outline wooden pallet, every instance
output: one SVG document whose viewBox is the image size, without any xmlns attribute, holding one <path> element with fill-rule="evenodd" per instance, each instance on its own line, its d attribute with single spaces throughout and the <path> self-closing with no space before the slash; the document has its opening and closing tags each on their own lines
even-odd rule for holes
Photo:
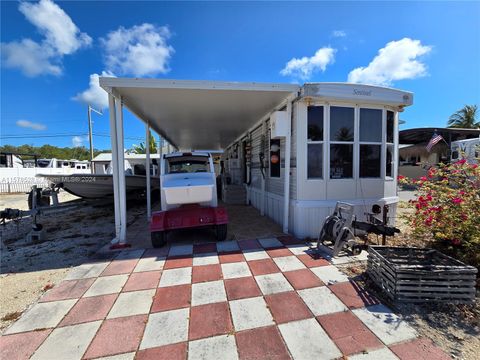
<svg viewBox="0 0 480 360">
<path fill-rule="evenodd" d="M 476 291 L 475 289 L 477 269 L 432 249 L 427 249 L 400 247 L 369 246 L 368 253 L 368 264 L 367 273 L 376 284 L 381 287 L 390 299 L 401 302 L 437 302 L 460 303 L 471 303 L 475 298 Z"/>
</svg>

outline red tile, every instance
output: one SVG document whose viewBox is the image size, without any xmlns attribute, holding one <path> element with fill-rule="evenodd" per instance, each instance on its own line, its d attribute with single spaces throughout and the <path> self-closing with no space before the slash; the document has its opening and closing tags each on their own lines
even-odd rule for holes
<svg viewBox="0 0 480 360">
<path fill-rule="evenodd" d="M 352 281 L 349 282 L 345 282 L 339 283 L 329 286 L 330 290 L 346 305 L 350 308 L 354 309 L 368 306 L 380 303 L 373 295 L 371 295 L 365 290 L 358 286 L 358 284 Z"/>
<path fill-rule="evenodd" d="M 193 247 L 193 252 L 194 254 L 207 253 L 215 253 L 217 250 L 216 243 L 206 243 L 204 244 L 195 244 Z"/>
<path fill-rule="evenodd" d="M 240 332 L 236 333 L 235 336 L 240 360 L 258 360 L 269 359 L 282 360 L 291 359 L 276 326 L 269 326 Z"/>
<path fill-rule="evenodd" d="M 191 302 L 191 287 L 190 283 L 185 285 L 181 285 L 166 287 L 158 288 L 155 295 L 152 307 L 151 312 L 157 312 L 176 309 L 182 308 L 189 307 Z"/>
<path fill-rule="evenodd" d="M 305 244 L 305 241 L 298 239 L 290 235 L 285 235 L 287 236 L 280 236 L 276 238 L 285 245 L 292 245 L 301 244 Z"/>
<path fill-rule="evenodd" d="M 185 341 L 184 343 L 180 343 L 142 350 L 138 351 L 135 357 L 135 360 L 186 360 L 187 354 L 187 344 Z"/>
<path fill-rule="evenodd" d="M 280 272 L 280 270 L 273 261 L 274 260 L 268 259 L 263 259 L 261 260 L 257 260 L 249 261 L 248 263 L 252 272 L 254 276 L 267 274 L 276 273 Z"/>
<path fill-rule="evenodd" d="M 303 254 L 297 256 L 300 261 L 306 266 L 310 268 L 313 267 L 326 266 L 331 264 L 326 260 L 321 257 L 315 258 L 308 254 Z"/>
<path fill-rule="evenodd" d="M 297 270 L 285 272 L 283 274 L 294 288 L 297 290 L 321 286 L 325 284 L 309 269 L 300 269 Z"/>
<path fill-rule="evenodd" d="M 251 297 L 261 296 L 262 294 L 256 282 L 253 277 L 242 277 L 244 278 L 228 279 L 224 280 L 227 296 L 228 300 L 233 300 Z"/>
<path fill-rule="evenodd" d="M 309 318 L 313 318 L 313 314 L 311 312 L 296 292 L 292 291 L 290 292 L 286 292 L 265 296 L 265 299 L 277 324 Z"/>
<path fill-rule="evenodd" d="M 101 320 L 105 318 L 113 305 L 117 297 L 117 294 L 109 294 L 100 296 L 81 298 L 74 306 L 58 326 L 64 326 L 99 320 Z"/>
<path fill-rule="evenodd" d="M 255 239 L 252 239 L 248 240 L 243 240 L 238 242 L 238 244 L 241 250 L 260 249 L 262 249 L 262 247 L 260 243 Z"/>
<path fill-rule="evenodd" d="M 147 320 L 147 315 L 137 315 L 135 316 L 125 317 L 105 320 L 102 324 L 84 356 L 86 358 L 93 358 L 118 354 L 128 352 L 136 351 L 140 343 Z"/>
<path fill-rule="evenodd" d="M 383 346 L 379 339 L 351 312 L 347 311 L 317 317 L 318 320 L 327 333 L 332 339 L 344 355 L 349 355 L 378 348 Z"/>
<path fill-rule="evenodd" d="M 101 276 L 105 276 L 131 273 L 135 267 L 138 261 L 138 259 L 131 259 L 127 260 L 113 260 L 105 269 L 101 275 Z"/>
<path fill-rule="evenodd" d="M 209 281 L 213 281 L 222 279 L 222 275 L 221 266 L 218 264 L 211 264 L 213 265 L 195 266 L 192 269 L 192 283 L 196 283 Z"/>
<path fill-rule="evenodd" d="M 452 358 L 446 354 L 429 339 L 425 338 L 421 338 L 413 341 L 403 343 L 390 346 L 390 349 L 402 360 L 421 360 L 426 359 L 445 360 Z"/>
<path fill-rule="evenodd" d="M 96 278 L 92 278 L 90 279 L 85 279 L 68 281 L 64 281 L 60 283 L 46 293 L 40 300 L 40 302 L 55 301 L 60 300 L 80 298 L 88 289 L 92 285 Z"/>
<path fill-rule="evenodd" d="M 221 302 L 219 303 L 209 304 L 192 307 L 190 312 L 189 335 L 189 340 L 194 340 L 228 333 L 232 331 L 233 327 L 229 311 L 228 302 Z"/>
<path fill-rule="evenodd" d="M 185 267 L 189 267 L 193 266 L 193 258 L 190 256 L 178 256 L 174 257 L 168 257 L 166 261 L 163 269 L 165 270 L 168 269 L 172 269 Z"/>
<path fill-rule="evenodd" d="M 219 254 L 219 259 L 220 263 L 227 263 L 240 262 L 245 261 L 245 259 L 242 252 L 238 251 L 234 251 L 236 252 L 224 253 Z"/>
<path fill-rule="evenodd" d="M 266 251 L 270 257 L 281 257 L 294 255 L 286 248 L 282 247 L 282 248 L 271 249 L 267 250 Z"/>
<path fill-rule="evenodd" d="M 11 360 L 20 360 L 29 359 L 30 357 L 43 342 L 53 329 L 43 329 L 45 330 L 40 330 L 15 334 L 2 336 L 0 338 L 0 359 Z"/>
<path fill-rule="evenodd" d="M 162 271 L 150 271 L 144 272 L 132 273 L 129 278 L 122 291 L 124 292 L 129 291 L 133 291 L 150 289 L 157 288 L 159 283 L 160 278 Z"/>
</svg>

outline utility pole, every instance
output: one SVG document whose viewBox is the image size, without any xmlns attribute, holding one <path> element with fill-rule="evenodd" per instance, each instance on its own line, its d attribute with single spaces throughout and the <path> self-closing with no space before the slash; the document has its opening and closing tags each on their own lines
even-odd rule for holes
<svg viewBox="0 0 480 360">
<path fill-rule="evenodd" d="M 100 115 L 103 115 L 103 113 L 99 111 L 96 110 L 89 105 L 88 106 L 88 116 L 89 136 L 90 156 L 90 166 L 92 174 L 94 172 L 94 168 L 92 162 L 94 155 L 93 141 L 92 130 L 91 111 L 93 111 Z"/>
</svg>

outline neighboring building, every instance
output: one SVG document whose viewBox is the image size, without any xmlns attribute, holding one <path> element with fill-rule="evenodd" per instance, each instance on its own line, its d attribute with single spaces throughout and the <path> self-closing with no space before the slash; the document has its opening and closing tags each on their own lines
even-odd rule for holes
<svg viewBox="0 0 480 360">
<path fill-rule="evenodd" d="M 399 175 L 414 178 L 418 178 L 426 175 L 428 168 L 441 162 L 446 163 L 450 161 L 451 157 L 451 146 L 456 142 L 461 140 L 478 138 L 480 135 L 480 129 L 442 128 L 415 128 L 399 131 Z M 430 153 L 426 147 L 428 143 L 434 134 L 441 135 L 444 139 L 432 147 Z"/>
<path fill-rule="evenodd" d="M 134 174 L 139 175 L 145 175 L 145 162 L 146 156 L 145 154 L 141 154 L 125 153 L 124 155 L 125 159 L 131 167 Z M 112 159 L 112 153 L 101 153 L 95 157 L 92 161 L 93 166 L 95 174 L 107 174 L 110 163 Z M 160 155 L 156 153 L 154 154 L 150 154 L 151 162 L 152 164 L 153 174 L 158 174 L 158 160 Z"/>
</svg>

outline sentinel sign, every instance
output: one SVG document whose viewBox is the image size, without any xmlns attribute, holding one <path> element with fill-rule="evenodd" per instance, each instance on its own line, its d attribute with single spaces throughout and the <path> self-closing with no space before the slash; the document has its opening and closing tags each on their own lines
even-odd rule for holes
<svg viewBox="0 0 480 360">
<path fill-rule="evenodd" d="M 353 91 L 353 95 L 362 96 L 370 96 L 372 95 L 372 91 L 370 90 L 362 90 L 354 88 Z"/>
</svg>

